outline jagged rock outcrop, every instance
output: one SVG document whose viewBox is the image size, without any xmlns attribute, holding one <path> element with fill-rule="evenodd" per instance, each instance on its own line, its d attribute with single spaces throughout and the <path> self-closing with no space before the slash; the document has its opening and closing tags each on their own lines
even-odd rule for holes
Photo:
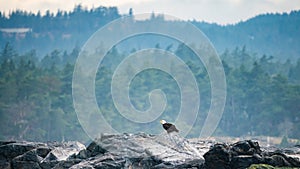
<svg viewBox="0 0 300 169">
<path fill-rule="evenodd" d="M 86 150 L 82 151 L 78 155 L 73 157 L 81 159 L 86 157 L 90 160 L 85 160 L 80 163 L 73 166 L 72 168 L 111 168 L 109 167 L 118 168 L 180 168 L 199 167 L 205 162 L 202 156 L 195 147 L 186 140 L 177 135 L 158 135 L 158 136 L 143 134 L 125 134 L 123 135 L 102 135 L 102 137 L 96 140 L 88 146 Z"/>
<path fill-rule="evenodd" d="M 59 168 L 132 168 L 183 168 L 200 167 L 204 162 L 203 155 L 208 149 L 203 146 L 202 151 L 198 151 L 196 143 L 195 146 L 187 140 L 177 135 L 157 135 L 157 136 L 140 133 L 141 134 L 124 134 L 120 135 L 108 134 L 104 134 L 86 147 L 80 143 L 76 142 L 56 143 L 46 143 L 18 142 L 0 142 L 0 168 L 34 168 L 38 169 Z"/>
<path fill-rule="evenodd" d="M 30 169 L 53 168 L 61 165 L 65 163 L 71 163 L 66 159 L 75 153 L 79 152 L 81 150 L 85 149 L 84 145 L 78 142 L 69 142 L 59 143 L 55 142 L 49 143 L 20 142 L 14 142 L 16 141 L 8 142 L 2 141 L 0 144 L 0 168 L 5 168 L 9 169 L 14 168 Z M 70 167 L 77 163 L 73 161 L 72 165 L 67 166 Z"/>
<path fill-rule="evenodd" d="M 262 151 L 262 150 L 257 142 L 249 140 L 244 141 L 240 141 L 236 143 L 230 145 L 223 143 L 213 145 L 208 152 L 204 154 L 205 162 L 204 167 L 208 169 L 243 169 L 247 168 L 253 164 L 268 164 L 272 166 L 283 167 L 300 167 L 300 152 L 297 148 L 281 150 L 278 149 L 274 151 L 266 151 L 268 150 Z"/>
<path fill-rule="evenodd" d="M 252 164 L 267 164 L 271 166 L 277 166 L 300 167 L 299 156 L 300 158 L 300 148 L 296 147 L 282 150 L 276 149 L 269 150 L 260 147 L 258 143 L 250 140 L 242 141 L 233 144 L 215 143 L 211 141 L 198 139 L 185 139 L 176 134 L 149 135 L 141 133 L 139 134 L 104 134 L 86 147 L 82 144 L 78 142 L 66 142 L 62 143 L 54 142 L 47 143 L 4 141 L 0 142 L 0 168 L 7 169 L 30 169 L 63 169 L 68 168 L 75 169 L 82 168 L 86 169 L 109 168 L 189 168 L 212 169 L 243 169 L 248 167 Z"/>
</svg>

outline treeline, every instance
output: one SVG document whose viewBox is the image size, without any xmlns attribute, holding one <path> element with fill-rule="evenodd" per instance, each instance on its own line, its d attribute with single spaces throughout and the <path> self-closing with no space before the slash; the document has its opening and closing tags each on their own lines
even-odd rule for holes
<svg viewBox="0 0 300 169">
<path fill-rule="evenodd" d="M 53 49 L 57 49 L 71 51 L 74 46 L 82 46 L 93 33 L 106 24 L 122 16 L 132 15 L 134 10 L 130 9 L 128 13 L 120 14 L 117 7 L 104 7 L 102 6 L 89 9 L 80 5 L 76 5 L 72 11 L 48 11 L 44 14 L 39 13 L 33 13 L 29 11 L 16 10 L 6 14 L 0 12 L 0 29 L 9 28 L 7 29 L 24 28 L 28 28 L 32 31 L 25 33 L 20 33 L 12 32 L 8 33 L 4 31 L 0 35 L 0 45 L 4 46 L 6 42 L 11 42 L 16 49 L 21 52 L 25 52 L 31 49 L 35 49 L 40 56 L 50 53 Z M 262 55 L 266 53 L 272 55 L 277 59 L 283 61 L 287 59 L 297 60 L 300 50 L 300 41 L 298 37 L 300 37 L 300 11 L 291 11 L 293 12 L 278 14 L 262 14 L 245 21 L 232 25 L 225 25 L 225 26 L 196 21 L 196 20 L 190 22 L 202 30 L 213 43 L 219 53 L 221 53 L 226 49 L 233 50 L 237 46 L 241 47 L 245 44 L 248 49 Z"/>
<path fill-rule="evenodd" d="M 283 61 L 290 59 L 296 60 L 299 56 L 300 50 L 298 47 L 300 44 L 299 38 L 295 38 L 300 36 L 300 14 L 299 10 L 298 10 L 287 13 L 273 13 L 261 14 L 242 22 L 237 23 L 237 24 L 221 26 L 216 24 L 210 24 L 203 22 L 199 22 L 195 21 L 191 22 L 194 24 L 204 32 L 213 43 L 220 54 L 227 49 L 234 50 L 236 46 L 239 46 L 241 49 L 245 44 L 249 50 L 258 53 L 260 56 L 264 54 L 268 54 L 272 55 L 277 59 Z"/>
<path fill-rule="evenodd" d="M 43 16 L 40 11 L 36 14 L 34 13 L 21 10 L 16 10 L 6 15 L 0 12 L 0 22 L 1 28 L 31 28 L 33 32 L 39 33 L 46 32 L 62 32 L 66 33 L 79 32 L 86 32 L 94 31 L 105 24 L 121 16 L 118 11 L 117 7 L 106 7 L 102 6 L 95 8 L 88 9 L 80 5 L 74 7 L 73 11 L 63 11 L 59 10 L 56 12 L 50 11 L 48 10 Z"/>
<path fill-rule="evenodd" d="M 40 61 L 33 50 L 25 54 L 20 55 L 7 43 L 1 52 L 0 58 L 1 62 L 0 71 L 0 126 L 0 139 L 4 140 L 30 140 L 49 141 L 54 140 L 58 141 L 63 139 L 70 140 L 82 140 L 85 136 L 77 119 L 73 108 L 71 84 L 72 80 L 73 65 L 66 62 L 62 66 L 60 57 L 64 56 L 79 55 L 75 51 L 69 54 L 65 53 L 61 55 L 58 51 L 53 51 L 51 55 L 45 57 Z"/>
<path fill-rule="evenodd" d="M 25 52 L 30 49 L 35 50 L 41 57 L 55 49 L 71 51 L 74 46 L 82 46 L 87 39 L 97 30 L 104 25 L 120 17 L 121 17 L 117 7 L 105 7 L 101 6 L 96 8 L 87 9 L 81 5 L 76 5 L 72 11 L 63 11 L 59 10 L 55 12 L 47 10 L 45 14 L 28 12 L 29 11 L 17 10 L 13 11 L 8 14 L 2 13 L 0 11 L 0 30 L 8 29 L 8 32 L 4 31 L 0 31 L 0 45 L 4 46 L 6 42 L 10 42 L 19 52 Z M 18 32 L 17 28 L 27 28 L 31 31 L 25 32 L 27 33 Z"/>
<path fill-rule="evenodd" d="M 235 136 L 240 136 L 245 134 L 252 135 L 265 135 L 280 136 L 284 135 L 289 137 L 300 138 L 299 132 L 300 126 L 300 116 L 299 112 L 300 108 L 300 58 L 295 64 L 288 60 L 284 62 L 277 61 L 271 56 L 264 55 L 258 59 L 255 59 L 244 49 L 237 49 L 232 52 L 226 52 L 222 55 L 226 74 L 228 89 L 227 101 L 223 118 L 219 127 L 220 133 L 226 133 Z"/>
<path fill-rule="evenodd" d="M 80 125 L 73 107 L 72 92 L 72 78 L 75 60 L 79 51 L 77 47 L 71 53 L 55 50 L 41 60 L 33 50 L 20 55 L 8 42 L 1 51 L 0 56 L 0 139 L 36 140 L 41 141 L 58 140 L 79 140 L 84 141 L 88 139 Z M 245 47 L 241 49 L 237 48 L 232 51 L 225 51 L 221 56 L 227 80 L 227 98 L 225 110 L 219 126 L 215 134 L 233 136 L 256 135 L 285 136 L 300 139 L 300 117 L 299 113 L 300 107 L 300 58 L 297 63 L 275 61 L 271 56 L 254 57 Z M 164 116 L 166 120 L 174 121 L 178 113 L 180 102 L 180 92 L 176 82 L 166 73 L 156 70 L 151 70 L 140 73 L 132 82 L 132 87 L 130 91 L 131 100 L 138 109 L 143 110 L 149 108 L 148 93 L 157 87 L 165 92 L 168 102 Z M 113 71 L 102 67 L 99 71 L 95 82 L 97 99 L 106 119 L 116 130 L 132 132 L 143 131 L 153 133 L 154 129 L 157 133 L 161 132 L 161 126 L 156 122 L 145 124 L 143 128 L 125 119 L 117 113 L 110 96 L 110 82 Z M 198 136 L 210 104 L 210 89 L 209 78 L 204 68 L 197 62 L 184 58 L 194 74 L 198 83 L 201 95 L 201 106 L 199 115 L 189 136 L 193 137 Z M 110 58 L 121 58 L 125 56 L 115 48 L 106 56 Z M 189 55 L 187 50 L 179 46 L 174 52 L 179 56 L 185 56 Z"/>
</svg>

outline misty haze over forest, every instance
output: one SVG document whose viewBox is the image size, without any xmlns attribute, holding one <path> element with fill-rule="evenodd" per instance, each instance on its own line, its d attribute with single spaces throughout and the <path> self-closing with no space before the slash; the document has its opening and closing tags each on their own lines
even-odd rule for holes
<svg viewBox="0 0 300 169">
<path fill-rule="evenodd" d="M 0 12 L 0 139 L 8 140 L 12 139 L 45 141 L 54 140 L 79 140 L 84 141 L 88 139 L 80 125 L 73 107 L 72 90 L 72 79 L 75 61 L 83 45 L 93 33 L 106 24 L 123 16 L 133 16 L 131 12 L 121 15 L 116 7 L 101 7 L 86 9 L 79 5 L 69 12 L 61 11 L 54 13 L 48 12 L 44 15 L 18 10 L 11 12 L 7 18 Z M 262 135 L 300 139 L 300 21 L 300 11 L 293 11 L 285 14 L 263 14 L 237 24 L 224 26 L 196 21 L 187 21 L 198 27 L 209 39 L 216 49 L 222 60 L 227 82 L 227 98 L 224 113 L 215 135 L 240 137 L 247 136 L 258 136 Z M 136 125 L 118 114 L 114 106 L 110 92 L 110 83 L 115 66 L 129 54 L 139 50 L 151 47 L 173 52 L 187 64 L 196 78 L 199 88 L 201 99 L 200 113 L 188 137 L 198 137 L 209 109 L 211 96 L 210 82 L 208 74 L 200 60 L 195 60 L 195 55 L 186 45 L 150 35 L 135 38 L 147 39 L 142 43 L 137 45 L 132 41 L 128 40 L 125 46 L 120 43 L 109 51 L 104 60 L 109 67 L 99 67 L 95 81 L 96 87 L 96 96 L 100 109 L 104 110 L 104 117 L 115 129 L 130 132 L 147 132 L 157 134 L 161 132 L 161 127 L 157 121 Z M 162 117 L 168 121 L 174 121 L 177 115 L 180 104 L 180 91 L 174 79 L 164 72 L 155 69 L 139 73 L 132 81 L 130 93 L 133 104 L 139 109 L 144 110 L 149 108 L 148 93 L 157 88 L 161 89 L 166 95 L 168 104 Z M 180 22 L 164 20 L 164 16 L 153 14 L 149 19 L 135 22 L 148 22 L 155 20 L 162 22 Z"/>
</svg>

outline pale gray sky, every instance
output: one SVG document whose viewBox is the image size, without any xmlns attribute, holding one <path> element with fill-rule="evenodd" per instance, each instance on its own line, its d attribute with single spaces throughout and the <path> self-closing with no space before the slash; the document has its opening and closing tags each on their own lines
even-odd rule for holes
<svg viewBox="0 0 300 169">
<path fill-rule="evenodd" d="M 292 10 L 300 10 L 300 0 L 117 0 L 65 0 L 66 1 L 60 0 L 0 0 L 0 10 L 5 11 L 6 15 L 10 10 L 20 9 L 29 10 L 35 12 L 39 10 L 43 13 L 48 9 L 55 12 L 59 9 L 62 10 L 72 10 L 76 4 L 81 4 L 89 8 L 93 7 L 104 6 L 118 6 L 120 13 L 128 13 L 128 9 L 132 7 L 135 14 L 156 12 L 154 13 L 162 13 L 174 16 L 183 19 L 195 19 L 199 21 L 215 22 L 221 24 L 236 23 L 242 20 L 245 20 L 261 13 L 289 12 Z"/>
</svg>

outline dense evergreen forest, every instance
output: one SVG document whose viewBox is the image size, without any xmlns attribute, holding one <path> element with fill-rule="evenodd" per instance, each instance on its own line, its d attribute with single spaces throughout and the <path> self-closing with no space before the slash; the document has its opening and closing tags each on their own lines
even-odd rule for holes
<svg viewBox="0 0 300 169">
<path fill-rule="evenodd" d="M 74 61 L 79 51 L 76 47 L 71 53 L 54 51 L 40 61 L 33 50 L 23 54 L 18 54 L 8 42 L 1 52 L 0 83 L 0 107 L 1 119 L 0 126 L 1 139 L 20 139 L 45 141 L 50 140 L 85 140 L 86 136 L 79 123 L 72 102 L 72 77 Z M 226 74 L 227 84 L 227 100 L 224 114 L 216 133 L 218 135 L 240 136 L 251 135 L 262 135 L 281 136 L 286 135 L 293 138 L 300 138 L 300 120 L 299 116 L 300 104 L 300 58 L 296 63 L 275 61 L 269 56 L 263 56 L 259 59 L 255 58 L 246 48 L 238 49 L 224 52 L 221 56 Z M 149 106 L 145 98 L 154 86 L 163 89 L 168 97 L 168 106 L 166 110 L 168 120 L 172 121 L 178 108 L 179 89 L 172 78 L 160 72 L 153 70 L 142 74 L 133 81 L 134 91 L 131 91 L 136 107 L 142 109 Z M 117 116 L 111 104 L 106 104 L 104 116 L 116 129 L 126 128 L 128 132 L 155 130 L 161 133 L 161 126 L 157 123 L 146 124 L 145 128 L 139 129 Z M 210 93 L 209 78 L 203 67 L 189 61 L 188 66 L 194 71 L 200 89 L 202 102 L 201 112 L 206 112 L 209 106 Z M 111 97 L 106 92 L 110 91 L 110 86 L 108 82 L 112 73 L 109 69 L 100 69 L 96 81 L 97 99 L 101 102 L 111 102 Z M 199 135 L 203 121 L 206 117 L 205 113 L 199 113 L 197 120 L 189 136 L 191 137 Z M 115 49 L 109 57 L 119 57 L 120 53 Z M 184 54 L 184 49 L 178 48 L 176 52 Z M 167 81 L 169 85 L 165 85 Z"/>
<path fill-rule="evenodd" d="M 39 11 L 37 14 L 20 10 L 13 11 L 7 14 L 0 12 L 0 46 L 4 46 L 8 40 L 18 51 L 23 52 L 34 49 L 41 58 L 55 49 L 71 51 L 76 46 L 82 46 L 91 35 L 105 24 L 117 18 L 124 16 L 132 15 L 134 10 L 129 10 L 128 14 L 120 14 L 116 7 L 100 7 L 88 9 L 80 5 L 76 5 L 73 11 L 62 11 L 52 12 L 48 11 L 43 16 Z M 248 49 L 256 53 L 260 56 L 264 54 L 272 55 L 276 59 L 284 61 L 288 59 L 295 61 L 299 57 L 300 49 L 300 28 L 300 11 L 291 11 L 293 12 L 280 14 L 263 14 L 239 23 L 225 26 L 203 22 L 196 21 L 196 20 L 190 22 L 201 29 L 214 45 L 218 52 L 221 53 L 228 49 L 233 50 L 237 47 L 242 48 L 245 44 Z M 27 28 L 27 30 L 21 30 L 15 28 Z"/>
<path fill-rule="evenodd" d="M 39 12 L 36 14 L 20 10 L 17 10 L 12 12 L 6 16 L 0 12 L 0 31 L 1 29 L 0 42 L 1 46 L 4 46 L 7 41 L 13 44 L 18 51 L 25 52 L 29 49 L 33 49 L 43 56 L 48 53 L 50 53 L 53 49 L 68 50 L 72 50 L 76 46 L 82 46 L 87 39 L 97 30 L 102 26 L 115 19 L 121 17 L 116 7 L 102 7 L 94 8 L 89 10 L 80 5 L 79 5 L 74 8 L 74 10 L 69 12 L 63 11 L 58 11 L 54 14 L 48 10 L 44 16 Z M 21 30 L 16 28 L 27 28 L 26 32 L 17 32 Z"/>
<path fill-rule="evenodd" d="M 72 80 L 74 65 L 82 44 L 93 32 L 106 23 L 121 16 L 116 8 L 101 7 L 88 10 L 78 5 L 72 12 L 59 11 L 55 14 L 48 12 L 43 16 L 22 11 L 14 11 L 7 17 L 0 13 L 0 27 L 4 29 L 0 38 L 1 47 L 0 54 L 0 139 L 34 140 L 38 141 L 63 140 L 77 140 L 84 141 L 88 139 L 80 125 L 73 107 L 72 88 Z M 300 12 L 292 12 L 291 14 L 275 15 L 271 14 L 263 15 L 235 25 L 222 26 L 193 21 L 193 23 L 201 28 L 216 45 L 223 63 L 227 84 L 227 99 L 224 113 L 215 135 L 238 136 L 253 135 L 286 136 L 292 138 L 300 139 L 300 47 L 300 31 L 299 26 Z M 148 93 L 155 87 L 162 89 L 166 93 L 168 100 L 166 120 L 174 120 L 179 103 L 179 90 L 173 78 L 155 69 L 142 73 L 133 80 L 131 94 L 133 103 L 140 109 L 146 109 L 149 105 L 146 98 Z M 198 136 L 210 104 L 210 87 L 208 74 L 203 66 L 197 62 L 188 59 L 192 53 L 179 44 L 171 50 L 176 54 L 182 56 L 196 77 L 199 86 L 201 97 L 201 112 L 197 118 L 189 137 Z M 110 82 L 113 71 L 107 68 L 99 68 L 96 80 L 96 91 L 99 107 L 104 110 L 104 115 L 108 122 L 117 129 L 124 128 L 131 132 L 142 130 L 132 124 L 124 122 L 122 118 L 116 114 L 109 94 L 110 88 Z M 107 58 L 121 58 L 127 54 L 114 47 L 108 54 Z M 3 28 L 22 28 L 31 28 L 30 32 L 24 33 L 9 33 Z M 155 130 L 161 133 L 161 126 L 156 123 L 145 124 L 143 131 Z M 245 37 L 250 32 L 246 30 L 253 30 L 253 35 L 250 39 L 257 38 L 254 43 Z M 294 23 L 285 27 L 280 26 L 283 22 Z M 159 48 L 163 47 L 158 43 L 152 47 Z M 107 102 L 104 107 L 100 107 L 102 102 Z M 281 27 L 278 33 L 277 26 Z M 132 48 L 131 52 L 137 50 Z"/>
</svg>

